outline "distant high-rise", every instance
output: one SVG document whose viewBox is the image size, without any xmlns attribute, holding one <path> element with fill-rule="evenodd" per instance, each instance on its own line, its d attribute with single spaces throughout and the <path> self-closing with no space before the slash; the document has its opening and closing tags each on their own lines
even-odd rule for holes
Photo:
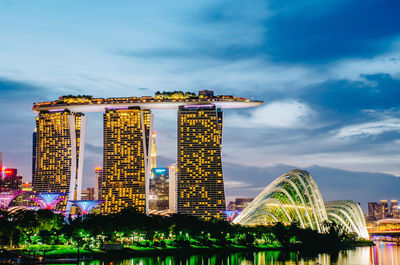
<svg viewBox="0 0 400 265">
<path fill-rule="evenodd" d="M 389 214 L 389 208 L 387 200 L 381 200 L 380 203 L 382 210 L 383 217 L 381 218 L 386 218 Z"/>
<path fill-rule="evenodd" d="M 152 170 L 157 167 L 157 155 L 156 138 L 156 134 L 157 133 L 153 132 L 151 138 L 151 147 L 150 170 Z"/>
<path fill-rule="evenodd" d="M 22 176 L 18 176 L 17 173 L 17 169 L 11 168 L 2 168 L 2 171 L 0 171 L 0 190 L 21 190 L 22 186 Z"/>
<path fill-rule="evenodd" d="M 33 191 L 37 193 L 57 192 L 68 193 L 68 200 L 80 200 L 82 184 L 82 174 L 84 150 L 84 144 L 80 144 L 85 142 L 86 117 L 80 113 L 71 113 L 68 111 L 56 111 L 52 112 L 40 112 L 36 120 L 36 139 L 35 174 L 33 177 Z M 61 209 L 70 210 L 71 204 L 65 200 L 59 204 Z"/>
<path fill-rule="evenodd" d="M 94 187 L 95 199 L 97 200 L 101 200 L 102 189 L 103 175 L 103 171 L 101 167 L 99 166 L 98 165 L 95 169 L 95 189 Z"/>
<path fill-rule="evenodd" d="M 368 202 L 368 216 L 371 217 L 378 219 L 379 219 L 382 214 L 382 209 L 378 203 L 376 202 Z"/>
<path fill-rule="evenodd" d="M 107 213 L 115 213 L 126 207 L 132 206 L 143 212 L 147 211 L 146 198 L 146 181 L 149 177 L 149 167 L 150 139 L 152 115 L 149 110 L 142 110 L 139 108 L 133 108 L 129 109 L 110 109 L 105 112 L 104 117 L 104 151 L 102 197 L 103 202 L 102 207 L 102 212 Z"/>
<path fill-rule="evenodd" d="M 169 209 L 169 181 L 168 168 L 153 168 L 152 171 L 152 175 L 150 180 L 149 191 L 149 210 L 156 210 L 161 211 Z"/>
<path fill-rule="evenodd" d="M 222 111 L 211 104 L 206 104 L 202 105 L 195 105 L 181 106 L 178 111 L 178 190 L 177 209 L 179 213 L 189 214 L 207 219 L 214 217 L 224 217 L 222 211 L 226 209 L 221 158 L 222 132 Z"/>
<path fill-rule="evenodd" d="M 0 152 L 0 170 L 2 170 L 3 166 L 3 154 L 4 153 Z"/>
<path fill-rule="evenodd" d="M 175 213 L 177 212 L 177 163 L 173 163 L 173 164 L 169 166 L 168 170 L 169 178 L 169 208 L 170 212 Z"/>
<path fill-rule="evenodd" d="M 397 200 L 391 200 L 390 207 L 390 213 L 392 218 L 396 218 L 396 219 L 400 218 L 400 211 L 399 207 L 398 202 Z"/>
</svg>

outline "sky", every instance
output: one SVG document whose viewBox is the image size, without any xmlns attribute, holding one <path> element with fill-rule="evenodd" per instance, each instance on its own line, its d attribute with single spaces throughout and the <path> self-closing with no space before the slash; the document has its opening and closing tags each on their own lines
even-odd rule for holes
<svg viewBox="0 0 400 265">
<path fill-rule="evenodd" d="M 3 154 L 5 166 L 17 168 L 27 182 L 31 177 L 32 134 L 35 116 L 31 109 L 33 102 L 53 100 L 64 94 L 87 94 L 98 97 L 138 96 L 153 95 L 155 91 L 179 90 L 196 92 L 202 89 L 212 89 L 217 94 L 225 94 L 264 100 L 264 105 L 257 108 L 224 111 L 223 159 L 225 186 L 228 201 L 235 197 L 254 197 L 274 179 L 289 170 L 296 168 L 309 170 L 319 185 L 324 199 L 352 199 L 360 202 L 365 210 L 365 202 L 383 199 L 400 199 L 400 114 L 399 110 L 400 88 L 400 2 L 396 0 L 366 1 L 359 0 L 249 1 L 130 1 L 116 0 L 58 1 L 0 0 L 0 137 L 0 150 Z M 155 111 L 155 127 L 157 132 L 158 164 L 163 167 L 176 160 L 176 113 L 172 111 Z M 84 186 L 94 186 L 94 168 L 102 163 L 102 113 L 88 114 L 88 135 L 85 158 Z"/>
</svg>

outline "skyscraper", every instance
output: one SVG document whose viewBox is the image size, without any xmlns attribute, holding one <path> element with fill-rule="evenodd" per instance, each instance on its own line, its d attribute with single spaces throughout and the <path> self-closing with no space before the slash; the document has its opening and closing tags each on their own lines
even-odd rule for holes
<svg viewBox="0 0 400 265">
<path fill-rule="evenodd" d="M 208 219 L 212 217 L 224 217 L 221 211 L 225 210 L 225 199 L 221 158 L 222 136 L 222 111 L 211 104 L 205 104 L 203 105 L 195 105 L 181 106 L 178 111 L 178 190 L 177 209 L 179 213 L 189 214 Z"/>
<path fill-rule="evenodd" d="M 3 165 L 3 154 L 4 153 L 0 152 L 0 171 L 2 169 Z"/>
<path fill-rule="evenodd" d="M 154 210 L 161 211 L 169 209 L 169 181 L 168 168 L 153 168 L 152 171 L 152 175 L 150 180 L 149 191 L 149 209 Z"/>
<path fill-rule="evenodd" d="M 103 179 L 102 174 L 103 176 L 103 171 L 101 167 L 99 166 L 98 165 L 95 169 L 95 189 L 94 187 L 95 199 L 97 200 L 101 200 L 102 192 L 102 183 Z"/>
<path fill-rule="evenodd" d="M 177 212 L 177 163 L 173 163 L 175 164 L 170 165 L 168 169 L 169 179 L 169 208 L 170 212 L 175 213 Z"/>
<path fill-rule="evenodd" d="M 36 119 L 36 159 L 35 174 L 33 178 L 33 191 L 38 193 L 57 192 L 68 193 L 68 200 L 80 200 L 82 184 L 82 174 L 84 150 L 84 145 L 79 144 L 85 140 L 86 117 L 80 113 L 71 113 L 68 111 L 58 111 L 48 112 L 42 111 Z M 68 213 L 71 207 L 71 203 L 67 203 L 65 199 L 60 205 L 61 209 L 66 209 Z"/>
<path fill-rule="evenodd" d="M 103 202 L 102 207 L 102 212 L 107 213 L 115 213 L 126 207 L 132 206 L 143 212 L 147 211 L 146 198 L 146 188 L 149 175 L 149 160 L 151 147 L 149 138 L 152 128 L 152 113 L 148 110 L 142 110 L 136 107 L 128 109 L 109 109 L 104 114 L 104 151 L 102 197 Z"/>
</svg>

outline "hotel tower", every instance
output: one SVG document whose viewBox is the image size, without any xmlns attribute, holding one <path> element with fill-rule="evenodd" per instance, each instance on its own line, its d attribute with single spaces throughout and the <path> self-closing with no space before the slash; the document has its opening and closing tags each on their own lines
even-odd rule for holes
<svg viewBox="0 0 400 265">
<path fill-rule="evenodd" d="M 180 107 L 178 111 L 178 160 L 177 211 L 180 213 L 188 214 L 208 219 L 212 217 L 224 217 L 221 211 L 225 210 L 225 200 L 223 179 L 221 158 L 222 130 L 222 111 L 211 104 L 205 105 L 189 105 Z"/>
<path fill-rule="evenodd" d="M 32 109 L 37 114 L 35 148 L 33 155 L 34 165 L 33 190 L 38 193 L 55 192 L 64 192 L 68 194 L 68 200 L 81 200 L 82 176 L 86 123 L 85 112 L 103 112 L 104 138 L 102 176 L 96 180 L 101 182 L 96 189 L 100 199 L 104 201 L 101 206 L 101 213 L 114 213 L 131 206 L 142 212 L 149 213 L 149 182 L 152 168 L 156 167 L 155 133 L 153 136 L 153 115 L 150 110 L 178 110 L 178 165 L 171 168 L 170 185 L 170 211 L 193 215 L 204 218 L 223 217 L 221 211 L 225 210 L 225 200 L 221 156 L 222 134 L 222 109 L 255 107 L 263 104 L 263 102 L 229 95 L 214 95 L 213 91 L 203 90 L 196 94 L 189 92 L 176 91 L 172 92 L 156 92 L 155 96 L 108 98 L 94 98 L 90 96 L 63 96 L 54 101 L 35 103 Z M 65 199 L 60 208 L 70 213 L 71 205 Z"/>
<path fill-rule="evenodd" d="M 148 110 L 142 110 L 139 108 L 133 108 L 129 109 L 114 109 L 107 110 L 104 114 L 104 148 L 103 165 L 102 200 L 104 200 L 102 208 L 102 213 L 115 213 L 127 207 L 132 206 L 140 211 L 145 212 L 147 206 L 146 202 L 148 187 L 148 182 L 150 170 L 150 158 L 151 142 L 149 137 L 152 129 L 152 113 Z"/>
<path fill-rule="evenodd" d="M 35 174 L 33 177 L 33 191 L 38 193 L 57 192 L 66 193 L 68 200 L 80 200 L 82 185 L 82 174 L 84 150 L 84 146 L 80 143 L 85 141 L 86 117 L 80 113 L 72 113 L 68 111 L 41 111 L 36 119 L 36 145 Z M 71 204 L 66 199 L 59 204 L 59 210 L 71 210 Z"/>
</svg>

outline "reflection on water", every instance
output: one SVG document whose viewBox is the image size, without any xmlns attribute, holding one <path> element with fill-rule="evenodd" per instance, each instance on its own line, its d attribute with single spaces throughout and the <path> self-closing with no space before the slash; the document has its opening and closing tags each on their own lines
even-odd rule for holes
<svg viewBox="0 0 400 265">
<path fill-rule="evenodd" d="M 335 254 L 321 254 L 311 257 L 303 257 L 297 253 L 285 253 L 277 251 L 265 251 L 250 253 L 236 253 L 228 255 L 221 254 L 209 255 L 197 255 L 185 256 L 183 252 L 181 256 L 147 257 L 136 258 L 119 261 L 94 261 L 81 263 L 87 265 L 100 265 L 104 264 L 111 265 L 154 265 L 158 264 L 165 265 L 273 265 L 329 265 L 333 264 L 338 265 L 400 265 L 400 246 L 392 243 L 381 243 L 377 242 L 375 247 L 362 247 L 352 250 L 341 251 Z"/>
</svg>

